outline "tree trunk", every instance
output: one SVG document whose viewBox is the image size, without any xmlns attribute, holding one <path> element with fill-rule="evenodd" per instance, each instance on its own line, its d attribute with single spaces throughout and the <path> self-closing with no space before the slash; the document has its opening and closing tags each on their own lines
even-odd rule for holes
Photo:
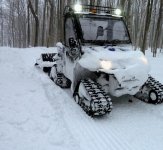
<svg viewBox="0 0 163 150">
<path fill-rule="evenodd" d="M 38 0 L 36 0 L 37 2 L 35 2 L 35 9 L 36 7 L 36 11 L 34 11 L 33 4 L 32 6 L 31 0 L 28 0 L 28 4 L 32 14 L 35 20 L 35 39 L 34 46 L 38 46 L 38 40 L 39 36 L 38 38 L 39 29 L 39 25 L 38 12 L 38 6 L 37 7 L 36 5 L 38 5 L 38 4 Z"/>
<path fill-rule="evenodd" d="M 63 14 L 64 4 L 63 0 L 58 0 L 58 6 L 57 4 L 58 9 L 57 7 L 57 12 L 58 16 L 57 14 L 58 21 L 57 19 L 58 31 L 58 40 L 56 41 L 61 41 L 62 43 L 63 39 Z"/>
<path fill-rule="evenodd" d="M 30 11 L 29 13 L 30 9 L 28 4 L 27 9 L 28 13 L 27 17 L 28 15 L 28 26 L 27 30 L 28 34 L 27 32 L 28 36 L 27 34 L 28 38 L 27 41 L 27 45 L 30 46 Z"/>
<path fill-rule="evenodd" d="M 155 35 L 154 42 L 153 57 L 156 57 L 157 49 L 160 45 L 161 47 L 160 42 L 161 44 L 161 38 L 160 40 L 161 36 L 162 23 L 163 13 L 163 1 L 161 0 L 160 1 L 159 15 L 158 19 L 157 24 L 156 30 L 157 28 Z"/>
<path fill-rule="evenodd" d="M 144 54 L 145 52 L 145 51 L 147 44 L 146 45 L 147 41 L 147 37 L 150 25 L 152 10 L 152 8 L 153 0 L 148 0 L 147 6 L 147 10 L 146 14 L 145 23 L 144 33 L 142 39 L 141 50 Z"/>
<path fill-rule="evenodd" d="M 45 43 L 44 44 L 45 38 L 45 22 L 46 12 L 47 4 L 47 0 L 44 1 L 43 15 L 43 21 L 42 34 L 42 41 L 41 39 L 42 43 L 41 41 L 43 47 Z"/>
<path fill-rule="evenodd" d="M 54 1 L 53 0 L 49 0 L 50 6 L 50 16 L 49 25 L 49 29 L 48 38 L 47 47 L 52 46 L 54 46 Z"/>
<path fill-rule="evenodd" d="M 4 40 L 4 33 L 3 35 L 4 31 L 3 32 L 4 28 L 4 24 L 3 13 L 3 7 L 1 5 L 1 12 L 0 10 L 1 17 L 0 15 L 1 21 L 1 42 L 0 40 L 1 44 L 0 42 L 1 46 L 3 46 Z"/>
</svg>

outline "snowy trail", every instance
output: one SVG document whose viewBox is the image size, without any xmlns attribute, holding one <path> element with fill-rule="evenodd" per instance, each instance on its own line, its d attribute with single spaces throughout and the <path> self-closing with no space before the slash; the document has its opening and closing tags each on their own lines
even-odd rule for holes
<svg viewBox="0 0 163 150">
<path fill-rule="evenodd" d="M 69 149 L 73 150 L 80 149 L 76 142 L 75 142 L 71 136 L 71 134 L 68 130 L 57 110 L 52 108 L 48 100 L 49 99 L 45 93 L 45 89 L 40 82 L 36 77 L 37 72 L 34 66 L 34 59 L 30 56 L 34 56 L 30 52 L 26 50 L 22 55 L 22 50 L 9 49 L 5 48 L 2 50 L 0 50 L 0 66 L 1 70 L 0 77 L 0 131 L 0 150 L 14 150 L 12 149 L 20 150 L 46 150 L 44 149 L 52 150 L 56 150 Z M 50 80 L 45 77 L 45 80 L 49 81 Z"/>
<path fill-rule="evenodd" d="M 74 105 L 74 101 L 65 93 L 63 95 L 63 90 L 61 89 L 57 92 L 59 93 L 51 92 L 54 91 L 54 87 L 46 84 L 44 83 L 43 85 L 45 89 L 46 93 L 47 96 L 54 109 L 59 109 L 58 116 L 60 116 L 60 118 L 65 119 L 68 125 L 69 125 L 69 129 L 74 132 L 73 133 L 74 137 L 76 137 L 82 148 L 83 149 L 99 149 L 99 150 L 111 148 L 114 150 L 119 149 L 125 150 L 129 149 L 131 150 L 131 148 L 128 143 L 126 143 L 123 139 L 119 137 L 117 131 L 113 130 L 109 132 L 110 129 L 105 125 L 102 126 L 97 124 L 96 123 L 93 119 L 93 118 L 88 117 L 79 107 Z M 58 94 L 62 94 L 61 98 L 57 96 L 57 102 L 55 99 Z M 75 107 L 77 109 L 74 111 L 72 111 L 71 107 Z M 63 105 L 64 103 L 65 105 L 67 101 L 67 106 Z M 70 106 L 69 103 L 68 101 L 70 101 Z M 64 114 L 64 117 L 61 116 Z M 79 109 L 79 112 L 75 112 L 78 111 Z M 74 116 L 71 115 L 74 114 Z M 71 123 L 75 122 L 74 123 L 74 124 Z M 56 86 L 55 89 L 57 88 Z M 71 109 L 66 109 L 69 108 Z"/>
<path fill-rule="evenodd" d="M 48 50 L 45 48 L 17 49 L 4 48 L 0 48 L 0 96 L 0 150 L 37 150 L 78 150 L 92 150 L 90 149 L 99 150 L 163 150 L 163 105 L 150 105 L 135 99 L 132 104 L 128 102 L 128 97 L 124 97 L 118 98 L 113 100 L 114 107 L 112 113 L 102 118 L 92 118 L 86 115 L 84 111 L 74 102 L 70 90 L 64 90 L 54 84 L 48 77 L 48 76 L 33 66 L 35 60 L 41 52 Z M 158 66 L 150 72 L 157 78 L 163 83 L 162 77 L 163 73 L 159 64 L 163 62 L 161 53 L 159 59 L 151 59 L 151 61 L 155 63 L 151 66 Z M 54 52 L 54 49 L 49 50 Z"/>
<path fill-rule="evenodd" d="M 127 101 L 125 106 L 125 104 L 123 104 L 114 110 L 111 115 L 103 118 L 99 118 L 93 119 L 87 116 L 79 107 L 74 105 L 75 103 L 71 99 L 61 96 L 63 97 L 59 100 L 62 106 L 64 111 L 65 117 L 70 128 L 73 133 L 74 137 L 78 137 L 77 138 L 81 144 L 82 149 L 86 150 L 87 149 L 98 149 L 96 150 L 109 149 L 113 150 L 120 149 L 124 149 L 136 150 L 137 148 L 142 149 L 153 149 L 157 148 L 158 144 L 162 145 L 162 139 L 163 135 L 161 134 L 163 130 L 162 120 L 157 120 L 157 116 L 151 116 L 150 112 L 151 110 L 146 109 L 146 112 L 142 106 L 140 106 L 141 110 L 137 111 L 139 108 L 139 105 L 143 105 L 143 103 L 138 101 L 131 104 L 133 109 L 132 110 L 129 105 Z M 149 131 L 154 128 L 159 128 L 155 131 Z M 152 137 L 151 139 L 150 136 L 155 136 L 155 142 Z M 71 101 L 65 105 L 67 100 Z M 153 146 L 149 145 L 149 143 L 153 143 Z M 119 110 L 117 110 L 122 107 L 126 107 Z M 133 110 L 134 110 L 135 115 L 133 115 Z M 141 117 L 143 113 L 145 116 Z M 72 122 L 76 122 L 73 125 Z M 132 105 L 136 105 L 137 109 L 136 107 Z M 131 110 L 124 110 L 129 109 Z M 145 118 L 150 118 L 148 119 Z"/>
<path fill-rule="evenodd" d="M 162 114 L 159 114 L 159 110 L 155 111 L 155 106 L 151 105 L 143 104 L 145 103 L 135 100 L 133 104 L 128 103 L 127 98 L 123 97 L 122 100 L 117 99 L 115 106 L 115 108 L 117 104 L 119 106 L 116 108 L 117 112 L 113 115 L 114 112 L 106 117 L 93 119 L 87 116 L 79 106 L 75 104 L 73 99 L 70 93 L 70 91 L 61 89 L 58 86 L 59 93 L 53 92 L 58 87 L 55 85 L 51 86 L 47 86 L 43 85 L 46 91 L 47 95 L 51 95 L 52 100 L 51 103 L 55 109 L 56 105 L 60 106 L 60 108 L 68 125 L 70 130 L 74 132 L 72 133 L 76 139 L 80 144 L 81 148 L 85 150 L 90 149 L 94 149 L 103 150 L 107 149 L 116 150 L 116 149 L 133 150 L 140 146 L 145 146 L 141 149 L 152 149 L 158 146 L 153 140 L 152 138 L 150 139 L 151 134 L 155 135 L 158 142 L 162 145 L 161 138 L 162 140 L 163 135 L 158 136 L 161 129 L 163 132 L 163 128 L 162 121 L 155 119 L 158 117 L 163 118 Z M 155 132 L 148 132 L 154 127 L 158 128 L 159 130 Z M 135 119 L 129 116 L 133 114 L 132 110 L 137 114 L 134 115 Z M 59 103 L 53 100 L 56 98 L 56 95 L 61 95 L 57 97 Z M 154 143 L 153 148 L 151 148 L 151 144 L 149 147 L 149 142 Z M 154 116 L 149 113 L 153 111 L 155 112 Z M 132 133 L 132 140 L 130 137 L 130 133 Z M 148 116 L 152 119 L 147 120 Z M 145 115 L 141 118 L 142 113 Z M 145 118 L 147 122 L 143 122 Z M 146 143 L 142 142 L 142 138 Z M 161 107 L 158 104 L 157 108 Z M 144 108 L 149 108 L 145 111 Z M 122 108 L 122 110 L 119 110 L 118 108 Z M 156 121 L 154 123 L 151 121 Z M 139 107 L 141 108 L 139 111 Z M 125 134 L 129 134 L 129 136 Z"/>
</svg>

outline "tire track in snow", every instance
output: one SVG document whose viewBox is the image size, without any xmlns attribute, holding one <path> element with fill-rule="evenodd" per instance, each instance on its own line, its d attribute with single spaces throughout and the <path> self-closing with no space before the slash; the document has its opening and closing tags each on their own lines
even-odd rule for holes
<svg viewBox="0 0 163 150">
<path fill-rule="evenodd" d="M 126 150 L 131 150 L 131 146 L 130 148 L 129 144 L 125 144 L 125 146 L 123 146 L 125 142 L 123 141 L 125 140 L 120 139 L 117 133 L 112 131 L 114 130 L 108 131 L 107 127 L 102 126 L 104 125 L 97 125 L 95 121 L 91 118 L 87 118 L 85 115 L 87 114 L 84 114 L 84 117 L 86 117 L 86 119 L 81 119 L 84 120 L 80 123 L 79 124 L 79 130 L 83 131 L 81 130 L 85 129 L 84 130 L 87 134 L 87 136 L 94 139 L 94 143 L 93 141 L 92 145 L 95 145 L 95 149 L 105 150 L 106 149 L 111 148 L 113 150 L 121 149 Z M 74 122 L 73 120 L 70 122 Z M 109 119 L 108 122 L 109 124 Z M 123 142 L 118 142 L 121 141 Z M 78 117 L 80 117 L 79 115 Z M 99 119 L 98 121 L 100 121 Z M 107 133 L 109 134 L 106 134 Z"/>
<path fill-rule="evenodd" d="M 95 141 L 96 146 L 97 144 L 96 142 L 98 141 L 99 144 L 101 148 L 100 148 L 101 150 L 104 149 L 108 149 L 108 148 L 112 150 L 116 150 L 118 149 L 125 150 L 129 150 L 133 149 L 128 145 L 130 144 L 127 143 L 119 137 L 119 135 L 112 129 L 107 129 L 110 128 L 101 124 L 99 125 L 95 124 L 98 122 L 93 122 L 91 123 L 87 121 L 87 128 L 84 129 L 90 132 L 89 133 L 87 132 L 89 135 L 90 136 L 97 137 L 97 141 Z M 83 128 L 84 124 L 83 125 L 82 123 L 81 128 Z"/>
<path fill-rule="evenodd" d="M 91 144 L 96 145 L 96 149 L 105 150 L 109 149 L 114 150 L 120 149 L 123 150 L 129 150 L 133 149 L 129 146 L 129 144 L 124 141 L 124 140 L 119 137 L 119 134 L 116 133 L 119 131 L 115 132 L 112 128 L 110 131 L 110 128 L 106 126 L 101 124 L 99 125 L 91 118 L 87 118 L 85 119 L 81 119 L 83 120 L 78 127 L 80 128 L 78 129 L 82 131 L 83 129 L 87 132 L 87 136 L 92 138 L 95 139 L 94 143 Z M 108 122 L 109 125 L 109 118 L 106 118 Z M 96 121 L 100 121 L 102 120 L 98 120 Z M 85 113 L 84 115 L 86 115 Z"/>
<path fill-rule="evenodd" d="M 100 118 L 98 119 L 94 119 L 86 115 L 80 107 L 76 104 L 74 100 L 72 100 L 72 97 L 68 95 L 65 91 L 65 90 L 61 89 L 55 85 L 51 85 L 55 83 L 49 82 L 45 84 L 43 82 L 43 86 L 47 95 L 48 99 L 55 109 L 59 107 L 60 107 L 57 113 L 61 117 L 59 118 L 64 118 L 69 127 L 69 129 L 72 133 L 74 137 L 78 137 L 80 139 L 75 139 L 82 145 L 80 145 L 83 150 L 91 149 L 98 150 L 107 150 L 107 149 L 111 150 L 115 150 L 119 149 L 124 150 L 132 150 L 132 148 L 129 143 L 128 143 L 124 140 L 120 134 L 119 130 L 116 129 L 116 130 L 112 127 L 108 127 L 106 121 L 108 121 L 108 126 L 111 118 L 107 117 Z M 62 94 L 58 96 L 55 92 L 56 87 L 58 92 Z M 59 100 L 56 99 L 57 95 Z M 55 103 L 54 104 L 54 100 L 55 98 Z M 105 123 L 103 126 L 103 122 Z M 68 100 L 69 102 L 66 101 Z M 63 116 L 60 115 L 62 114 Z"/>
<path fill-rule="evenodd" d="M 132 150 L 132 149 L 129 143 L 128 143 L 121 138 L 122 135 L 118 134 L 121 133 L 118 131 L 121 131 L 116 129 L 111 128 L 111 131 L 109 127 L 108 127 L 110 124 L 111 114 L 105 117 L 96 119 L 95 117 L 94 119 L 92 118 L 87 116 L 79 106 L 73 101 L 71 102 L 75 103 L 73 104 L 80 108 L 80 112 L 77 113 L 77 117 L 84 119 L 85 120 L 78 124 L 81 124 L 79 125 L 81 130 L 84 128 L 87 132 L 89 137 L 96 137 L 96 140 L 94 144 L 95 146 L 96 144 L 96 150 L 97 148 L 98 145 L 101 147 L 97 149 L 102 149 L 107 149 L 111 146 L 113 150 L 121 149 L 126 150 Z M 101 122 L 105 121 L 105 124 L 101 123 Z M 100 143 L 97 145 L 97 140 Z M 65 108 L 63 109 L 69 108 L 69 106 L 68 106 Z M 72 118 L 72 120 L 71 123 L 73 120 Z"/>
<path fill-rule="evenodd" d="M 80 147 L 79 146 L 75 140 L 75 139 L 67 127 L 67 125 L 64 119 L 62 110 L 60 109 L 62 109 L 56 98 L 57 96 L 57 92 L 55 90 L 59 87 L 55 86 L 57 87 L 54 89 L 54 85 L 51 85 L 54 83 L 50 81 L 52 80 L 47 79 L 47 77 L 43 75 L 42 77 L 42 75 L 38 75 L 39 81 L 41 81 L 41 83 L 49 102 L 55 111 L 55 113 L 57 117 L 56 121 L 58 122 L 58 129 L 59 131 L 62 127 L 62 131 L 61 131 L 64 136 L 64 141 L 65 139 L 67 144 L 68 142 L 68 145 L 67 149 L 76 150 L 76 149 L 80 150 Z M 58 138 L 60 138 L 59 136 Z"/>
</svg>

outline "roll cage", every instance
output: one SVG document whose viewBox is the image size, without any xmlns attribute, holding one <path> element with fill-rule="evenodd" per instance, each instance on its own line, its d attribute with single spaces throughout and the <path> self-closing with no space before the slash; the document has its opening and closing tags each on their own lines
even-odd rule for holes
<svg viewBox="0 0 163 150">
<path fill-rule="evenodd" d="M 128 29 L 126 25 L 122 16 L 117 16 L 110 13 L 114 11 L 114 8 L 105 7 L 97 6 L 92 6 L 86 5 L 85 10 L 89 10 L 93 7 L 94 9 L 95 7 L 97 8 L 97 12 L 96 13 L 94 12 L 75 12 L 71 7 L 67 6 L 66 7 L 64 13 L 64 43 L 67 47 L 68 45 L 67 33 L 71 34 L 70 33 L 70 31 L 65 31 L 67 30 L 68 20 L 69 22 L 69 26 L 72 26 L 72 28 L 70 27 L 73 31 L 72 37 L 70 34 L 69 36 L 74 38 L 77 42 L 80 45 L 84 45 L 87 43 L 96 44 L 94 45 L 98 45 L 113 44 L 111 45 L 120 44 L 130 44 L 131 42 L 131 40 Z M 92 18 L 90 17 L 102 18 L 109 19 L 118 20 L 123 22 L 125 27 L 124 27 L 126 31 L 128 38 L 129 39 L 125 41 L 115 40 L 110 41 L 102 40 L 85 40 L 84 38 L 82 29 L 80 21 L 81 16 L 84 16 L 82 15 Z M 106 13 L 106 10 L 108 10 L 109 13 Z"/>
</svg>

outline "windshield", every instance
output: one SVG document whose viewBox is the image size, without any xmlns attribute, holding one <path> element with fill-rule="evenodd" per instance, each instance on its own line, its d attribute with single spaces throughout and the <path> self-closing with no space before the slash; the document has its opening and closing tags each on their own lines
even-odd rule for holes
<svg viewBox="0 0 163 150">
<path fill-rule="evenodd" d="M 81 25 L 83 36 L 84 41 L 85 43 L 106 44 L 113 44 L 130 43 L 130 39 L 125 25 L 123 21 L 123 20 L 111 17 L 100 16 L 86 15 L 82 15 L 79 19 Z"/>
</svg>

